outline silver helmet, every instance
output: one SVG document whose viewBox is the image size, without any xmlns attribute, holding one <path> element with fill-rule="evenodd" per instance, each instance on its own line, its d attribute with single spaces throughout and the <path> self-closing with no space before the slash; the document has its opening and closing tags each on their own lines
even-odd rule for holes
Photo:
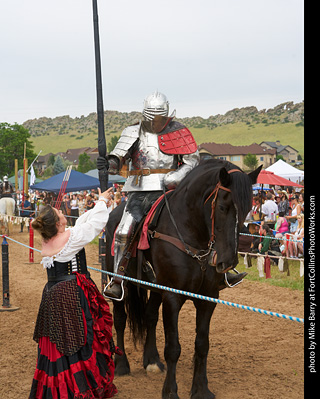
<svg viewBox="0 0 320 399">
<path fill-rule="evenodd" d="M 8 180 L 8 176 L 5 175 L 3 178 L 3 182 L 7 182 Z"/>
<path fill-rule="evenodd" d="M 146 97 L 144 101 L 144 106 L 143 111 L 142 113 L 145 119 L 145 120 L 150 121 L 157 115 L 166 116 L 168 116 L 169 110 L 169 103 L 165 95 L 156 91 L 152 94 Z"/>
</svg>

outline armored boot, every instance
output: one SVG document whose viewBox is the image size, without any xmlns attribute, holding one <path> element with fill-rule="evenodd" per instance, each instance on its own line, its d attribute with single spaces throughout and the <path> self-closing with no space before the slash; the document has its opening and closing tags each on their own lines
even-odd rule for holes
<svg viewBox="0 0 320 399">
<path fill-rule="evenodd" d="M 220 286 L 219 284 L 219 291 L 221 291 L 223 289 L 228 287 L 231 288 L 239 284 L 248 273 L 244 272 L 243 273 L 239 273 L 236 269 L 233 270 L 237 273 L 236 274 L 232 273 L 229 272 L 225 273 L 223 282 Z"/>
<path fill-rule="evenodd" d="M 107 299 L 111 299 L 120 301 L 122 300 L 124 295 L 123 280 L 120 280 L 122 279 L 116 277 L 112 277 L 110 282 L 105 288 L 103 294 Z M 114 273 L 117 273 L 120 263 L 123 258 L 124 253 L 126 245 L 126 241 L 119 241 L 115 240 L 115 245 L 114 268 Z"/>
<path fill-rule="evenodd" d="M 104 291 L 104 296 L 107 298 L 120 301 L 123 299 L 124 294 L 123 279 L 121 283 L 121 284 L 116 283 L 113 279 L 111 281 L 110 288 Z M 108 287 L 107 285 L 106 289 Z"/>
<path fill-rule="evenodd" d="M 114 249 L 115 253 L 114 258 L 114 273 L 118 272 L 119 267 L 123 269 L 122 264 L 126 260 L 124 257 L 130 239 L 136 223 L 133 217 L 127 212 L 125 210 L 116 232 L 115 237 Z M 108 299 L 120 301 L 124 298 L 124 283 L 123 279 L 119 276 L 120 277 L 112 277 L 111 281 L 105 288 L 103 292 L 103 296 Z"/>
</svg>

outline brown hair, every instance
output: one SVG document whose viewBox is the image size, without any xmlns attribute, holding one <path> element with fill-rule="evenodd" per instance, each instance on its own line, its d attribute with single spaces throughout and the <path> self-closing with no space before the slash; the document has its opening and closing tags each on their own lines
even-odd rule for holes
<svg viewBox="0 0 320 399">
<path fill-rule="evenodd" d="M 41 211 L 39 215 L 33 220 L 32 225 L 33 230 L 38 230 L 44 240 L 47 241 L 53 237 L 58 233 L 57 225 L 55 225 L 59 222 L 59 218 L 54 208 L 50 205 L 46 205 Z"/>
</svg>

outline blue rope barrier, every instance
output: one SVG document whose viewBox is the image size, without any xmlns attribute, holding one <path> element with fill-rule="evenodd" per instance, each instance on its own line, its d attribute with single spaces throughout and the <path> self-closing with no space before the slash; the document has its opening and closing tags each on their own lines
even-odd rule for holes
<svg viewBox="0 0 320 399">
<path fill-rule="evenodd" d="M 304 319 L 298 317 L 290 316 L 276 312 L 269 311 L 262 309 L 230 302 L 198 294 L 192 293 L 185 291 L 149 282 L 138 280 L 134 278 L 126 276 L 121 276 L 121 278 L 135 283 L 146 285 L 150 287 L 175 293 L 198 299 L 204 300 L 221 304 L 236 308 L 250 311 L 266 315 L 273 316 L 283 319 L 304 323 Z M 115 273 L 110 272 L 88 266 L 87 268 L 96 271 L 107 274 L 113 276 L 120 276 Z"/>
</svg>

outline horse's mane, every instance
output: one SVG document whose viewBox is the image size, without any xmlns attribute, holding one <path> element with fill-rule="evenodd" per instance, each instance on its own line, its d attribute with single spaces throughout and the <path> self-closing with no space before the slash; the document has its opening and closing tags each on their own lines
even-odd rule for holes
<svg viewBox="0 0 320 399">
<path fill-rule="evenodd" d="M 232 198 L 238 210 L 239 222 L 242 224 L 251 208 L 252 202 L 252 184 L 249 176 L 245 173 L 237 166 L 228 161 L 217 159 L 209 159 L 204 161 L 203 161 L 188 174 L 182 181 L 175 190 L 177 195 L 184 192 L 194 190 L 198 196 L 207 191 L 208 187 L 213 188 L 218 182 L 220 169 L 224 167 L 228 171 L 233 169 L 237 169 L 243 173 L 230 173 L 231 181 L 231 188 Z"/>
</svg>

